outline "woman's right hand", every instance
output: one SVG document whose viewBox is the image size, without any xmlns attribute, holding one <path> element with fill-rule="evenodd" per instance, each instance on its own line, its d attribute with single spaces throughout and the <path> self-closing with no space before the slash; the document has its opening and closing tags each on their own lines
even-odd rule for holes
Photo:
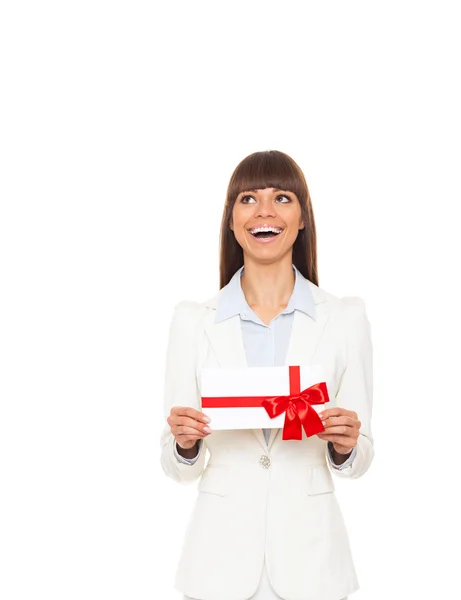
<svg viewBox="0 0 461 600">
<path fill-rule="evenodd" d="M 211 433 L 211 429 L 207 425 L 210 421 L 209 417 L 202 413 L 190 407 L 176 407 L 171 409 L 167 422 L 176 441 L 179 446 L 184 449 L 190 449 L 196 444 L 198 440 L 203 438 Z"/>
</svg>

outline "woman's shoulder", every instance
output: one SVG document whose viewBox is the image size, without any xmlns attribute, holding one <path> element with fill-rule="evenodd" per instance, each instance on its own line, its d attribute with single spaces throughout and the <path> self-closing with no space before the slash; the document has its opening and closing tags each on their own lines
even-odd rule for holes
<svg viewBox="0 0 461 600">
<path fill-rule="evenodd" d="M 327 304 L 331 310 L 337 312 L 342 317 L 350 318 L 355 315 L 366 314 L 366 308 L 365 301 L 362 297 L 356 296 L 340 296 L 330 292 L 316 285 L 310 281 L 308 281 L 314 300 L 315 304 L 320 304 L 327 303 Z"/>
<path fill-rule="evenodd" d="M 173 311 L 173 321 L 183 326 L 194 327 L 200 323 L 204 323 L 214 315 L 217 307 L 220 294 L 220 292 L 214 296 L 205 301 L 195 301 L 186 299 L 182 300 L 175 305 Z"/>
<path fill-rule="evenodd" d="M 175 312 L 187 313 L 198 314 L 204 314 L 212 310 L 217 308 L 220 295 L 221 295 L 222 290 L 216 294 L 212 297 L 204 301 L 183 300 L 177 303 L 174 308 Z"/>
</svg>

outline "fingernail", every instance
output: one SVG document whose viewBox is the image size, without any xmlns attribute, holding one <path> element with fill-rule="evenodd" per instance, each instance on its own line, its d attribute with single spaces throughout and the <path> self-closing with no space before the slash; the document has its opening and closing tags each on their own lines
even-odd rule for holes
<svg viewBox="0 0 461 600">
<path fill-rule="evenodd" d="M 205 416 L 204 415 L 203 419 L 205 422 L 210 423 L 211 421 L 209 417 Z"/>
<path fill-rule="evenodd" d="M 203 431 L 207 433 L 211 433 L 211 428 L 207 426 L 206 425 L 203 429 Z"/>
<path fill-rule="evenodd" d="M 322 421 L 323 426 L 327 425 L 326 424 L 326 421 Z"/>
<path fill-rule="evenodd" d="M 324 415 L 322 414 L 324 413 L 319 413 L 319 417 L 322 419 Z"/>
</svg>

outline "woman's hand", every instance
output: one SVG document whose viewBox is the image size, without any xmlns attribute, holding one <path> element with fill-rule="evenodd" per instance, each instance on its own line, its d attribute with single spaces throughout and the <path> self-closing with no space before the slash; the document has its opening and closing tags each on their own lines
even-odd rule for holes
<svg viewBox="0 0 461 600">
<path fill-rule="evenodd" d="M 176 441 L 179 446 L 184 449 L 190 449 L 196 444 L 197 440 L 204 438 L 211 433 L 211 429 L 207 425 L 210 421 L 209 417 L 202 413 L 190 407 L 173 407 L 170 412 L 167 422 Z"/>
<path fill-rule="evenodd" d="M 332 442 L 334 448 L 338 454 L 349 454 L 357 444 L 357 440 L 360 434 L 360 429 L 361 423 L 358 419 L 357 413 L 341 408 L 332 408 L 322 411 L 319 415 L 326 430 L 316 435 L 321 439 Z"/>
</svg>

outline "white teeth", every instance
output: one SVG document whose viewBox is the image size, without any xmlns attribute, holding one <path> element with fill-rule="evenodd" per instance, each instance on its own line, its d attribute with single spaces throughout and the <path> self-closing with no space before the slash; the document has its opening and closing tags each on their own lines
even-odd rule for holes
<svg viewBox="0 0 461 600">
<path fill-rule="evenodd" d="M 255 234 L 261 232 L 272 232 L 277 234 L 282 233 L 283 229 L 275 227 L 267 226 L 263 226 L 261 227 L 257 227 L 250 230 L 250 233 L 254 235 Z"/>
</svg>

